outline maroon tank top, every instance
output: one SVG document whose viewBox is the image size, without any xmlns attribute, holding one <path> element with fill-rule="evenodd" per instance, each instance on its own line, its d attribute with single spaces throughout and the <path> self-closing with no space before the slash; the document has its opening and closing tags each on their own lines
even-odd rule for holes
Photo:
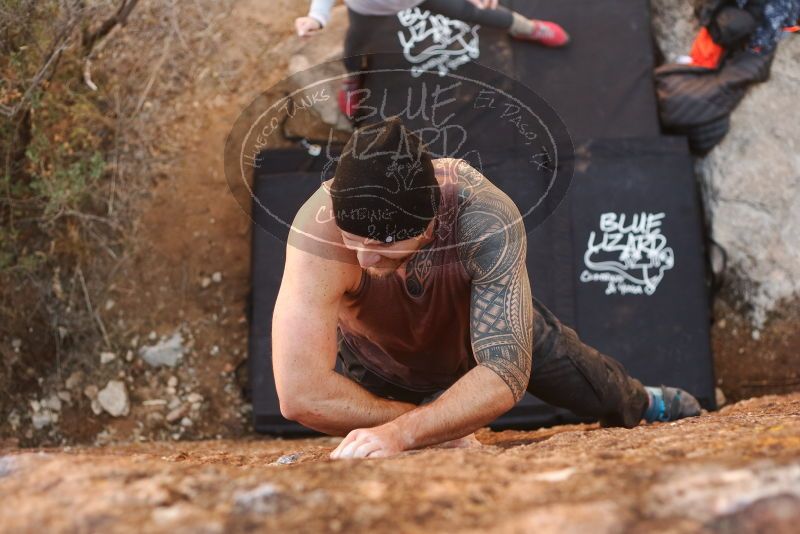
<svg viewBox="0 0 800 534">
<path fill-rule="evenodd" d="M 434 240 L 425 247 L 432 250 L 429 263 L 431 271 L 419 296 L 414 296 L 408 289 L 404 278 L 397 272 L 381 278 L 373 277 L 363 271 L 360 286 L 355 292 L 346 294 L 339 311 L 339 327 L 344 341 L 366 369 L 397 385 L 416 391 L 430 391 L 447 388 L 469 370 L 472 357 L 469 329 L 469 316 L 471 280 L 460 261 L 457 252 L 458 184 L 438 176 L 441 188 L 441 206 L 434 224 Z"/>
</svg>

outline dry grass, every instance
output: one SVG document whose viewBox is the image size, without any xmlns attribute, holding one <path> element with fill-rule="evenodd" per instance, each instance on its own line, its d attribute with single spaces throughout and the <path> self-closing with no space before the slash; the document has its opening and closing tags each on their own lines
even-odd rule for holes
<svg viewBox="0 0 800 534">
<path fill-rule="evenodd" d="M 191 86 L 211 74 L 203 68 L 204 60 L 221 48 L 219 24 L 230 7 L 229 0 L 143 1 L 134 4 L 125 25 L 113 25 L 111 31 L 87 45 L 87 35 L 95 34 L 117 14 L 124 0 L 68 1 L 8 1 L 0 10 L 0 74 L 0 149 L 4 161 L 0 179 L 0 415 L 4 421 L 11 408 L 25 403 L 24 394 L 38 387 L 44 377 L 55 374 L 60 380 L 76 359 L 94 358 L 99 351 L 118 347 L 117 325 L 102 321 L 109 280 L 129 259 L 130 237 L 135 229 L 138 210 L 152 183 L 169 175 L 182 147 L 181 139 L 171 133 L 190 110 L 176 104 L 177 97 L 191 91 Z"/>
</svg>

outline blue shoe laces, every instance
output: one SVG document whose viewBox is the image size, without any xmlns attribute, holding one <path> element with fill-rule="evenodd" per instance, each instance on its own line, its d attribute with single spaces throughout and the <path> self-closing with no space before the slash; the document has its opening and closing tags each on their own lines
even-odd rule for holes
<svg viewBox="0 0 800 534">
<path fill-rule="evenodd" d="M 670 420 L 670 416 L 666 409 L 662 388 L 644 386 L 650 397 L 651 401 L 644 415 L 645 420 L 649 422 L 659 421 L 666 422 Z"/>
</svg>

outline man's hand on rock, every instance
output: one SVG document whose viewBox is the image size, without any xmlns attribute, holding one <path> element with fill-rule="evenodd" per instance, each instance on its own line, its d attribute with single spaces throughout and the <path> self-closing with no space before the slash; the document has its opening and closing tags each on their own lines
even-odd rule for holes
<svg viewBox="0 0 800 534">
<path fill-rule="evenodd" d="M 399 428 L 394 423 L 388 423 L 377 427 L 353 430 L 346 436 L 335 450 L 330 455 L 330 459 L 361 458 L 382 458 L 394 456 L 409 449 Z M 467 436 L 445 442 L 433 447 L 437 448 L 475 448 L 483 446 L 472 433 Z"/>
<path fill-rule="evenodd" d="M 350 432 L 330 455 L 330 459 L 361 458 L 382 458 L 394 456 L 406 450 L 406 445 L 401 432 L 397 425 L 389 423 L 373 428 L 356 429 Z"/>
</svg>

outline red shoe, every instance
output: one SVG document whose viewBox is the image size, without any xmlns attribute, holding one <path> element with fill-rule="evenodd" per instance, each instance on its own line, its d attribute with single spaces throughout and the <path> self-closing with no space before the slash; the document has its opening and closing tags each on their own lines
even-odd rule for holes
<svg viewBox="0 0 800 534">
<path fill-rule="evenodd" d="M 362 88 L 363 76 L 358 75 L 349 77 L 343 80 L 342 85 L 338 94 L 338 103 L 340 111 L 347 117 L 352 120 L 358 108 L 362 96 L 359 91 Z"/>
<path fill-rule="evenodd" d="M 520 34 L 514 35 L 515 38 L 523 40 L 535 41 L 545 46 L 552 47 L 560 47 L 566 45 L 570 39 L 566 31 L 559 25 L 553 22 L 531 19 L 533 26 L 533 30 L 527 34 Z"/>
</svg>

